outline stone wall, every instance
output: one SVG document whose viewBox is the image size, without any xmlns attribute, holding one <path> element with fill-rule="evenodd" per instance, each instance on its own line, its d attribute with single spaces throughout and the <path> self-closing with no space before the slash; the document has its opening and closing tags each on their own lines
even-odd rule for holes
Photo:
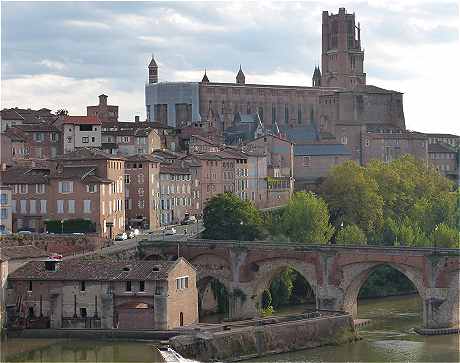
<svg viewBox="0 0 460 363">
<path fill-rule="evenodd" d="M 211 333 L 199 333 L 195 335 L 187 335 L 175 337 L 169 340 L 173 348 L 184 357 L 201 361 L 232 361 L 292 351 L 312 348 L 327 345 L 334 345 L 356 340 L 357 336 L 351 315 L 345 314 L 308 319 L 304 319 L 261 325 L 264 322 L 253 322 L 252 326 L 241 327 L 225 326 L 223 330 Z"/>
</svg>

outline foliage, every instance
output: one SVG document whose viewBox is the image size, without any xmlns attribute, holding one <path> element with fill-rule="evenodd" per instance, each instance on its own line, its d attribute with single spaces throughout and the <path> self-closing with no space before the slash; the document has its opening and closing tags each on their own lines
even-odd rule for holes
<svg viewBox="0 0 460 363">
<path fill-rule="evenodd" d="M 218 309 L 217 310 L 218 313 L 228 313 L 229 309 L 229 295 L 225 286 L 221 282 L 216 279 L 212 279 L 210 282 L 211 289 L 213 293 L 214 299 L 216 300 Z"/>
<path fill-rule="evenodd" d="M 241 201 L 234 193 L 225 193 L 214 196 L 207 204 L 204 210 L 203 218 L 205 230 L 203 233 L 204 238 L 210 239 L 233 240 L 252 240 L 259 239 L 263 236 L 262 219 L 258 210 L 248 201 Z"/>
<path fill-rule="evenodd" d="M 346 244 L 355 245 L 362 245 L 367 244 L 367 240 L 366 236 L 362 230 L 358 226 L 354 225 L 348 225 L 338 231 L 336 238 L 336 244 L 343 245 L 348 245 Z"/>
<path fill-rule="evenodd" d="M 45 221 L 46 226 L 46 230 L 51 233 L 84 233 L 95 232 L 96 228 L 95 223 L 89 220 L 81 219 L 66 219 L 62 225 L 60 220 L 51 220 Z"/>
<path fill-rule="evenodd" d="M 329 206 L 332 222 L 336 227 L 342 223 L 347 224 L 355 224 L 364 232 L 369 233 L 380 229 L 383 222 L 383 198 L 379 193 L 378 184 L 372 177 L 367 174 L 365 168 L 358 165 L 353 161 L 348 161 L 333 168 L 321 186 L 321 193 Z"/>
<path fill-rule="evenodd" d="M 266 308 L 262 309 L 261 313 L 261 317 L 266 317 L 271 316 L 273 315 L 275 311 L 273 307 L 274 306 L 269 306 Z"/>
<path fill-rule="evenodd" d="M 262 294 L 262 299 L 261 301 L 262 305 L 262 309 L 267 309 L 267 308 L 272 306 L 272 298 L 271 294 L 269 290 L 264 290 Z"/>
<path fill-rule="evenodd" d="M 431 235 L 431 239 L 435 246 L 439 247 L 456 248 L 460 248 L 460 235 L 459 231 L 455 229 L 450 227 L 446 223 L 441 223 L 434 229 Z"/>
<path fill-rule="evenodd" d="M 313 300 L 314 294 L 310 286 L 303 276 L 295 270 L 291 268 L 287 268 L 280 273 L 270 284 L 270 293 L 272 300 L 272 306 L 276 309 L 283 306 L 293 304 L 298 304 Z"/>
<path fill-rule="evenodd" d="M 56 115 L 59 116 L 67 116 L 69 114 L 68 111 L 69 110 L 63 109 L 59 109 L 56 111 Z"/>
<path fill-rule="evenodd" d="M 360 298 L 379 297 L 393 295 L 413 293 L 417 291 L 415 287 L 409 279 L 402 273 L 390 266 L 386 265 L 381 265 L 372 272 L 360 290 L 358 297 Z"/>
<path fill-rule="evenodd" d="M 323 199 L 316 196 L 312 193 L 298 192 L 291 197 L 287 206 L 283 211 L 278 226 L 278 232 L 287 237 L 292 241 L 306 243 L 313 243 L 326 244 L 333 235 L 334 229 L 329 222 L 329 215 L 326 203 Z"/>
</svg>

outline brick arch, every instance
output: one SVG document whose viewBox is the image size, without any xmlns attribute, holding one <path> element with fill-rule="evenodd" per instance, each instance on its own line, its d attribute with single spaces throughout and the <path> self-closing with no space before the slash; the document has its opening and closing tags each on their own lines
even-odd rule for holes
<svg viewBox="0 0 460 363">
<path fill-rule="evenodd" d="M 189 262 L 198 270 L 198 275 L 199 279 L 203 278 L 206 276 L 210 276 L 218 280 L 227 281 L 232 281 L 232 270 L 231 263 L 225 258 L 223 256 L 211 253 L 203 253 L 192 257 L 193 258 L 189 258 Z"/>
<path fill-rule="evenodd" d="M 315 264 L 311 263 L 308 263 L 303 260 L 298 259 L 278 258 L 272 258 L 274 259 L 262 260 L 257 262 L 259 269 L 254 275 L 254 280 L 252 295 L 251 297 L 256 305 L 260 302 L 261 297 L 264 290 L 269 288 L 272 281 L 276 277 L 286 268 L 291 268 L 297 271 L 307 282 L 316 294 L 317 280 Z"/>
<path fill-rule="evenodd" d="M 215 280 L 219 281 L 224 287 L 228 294 L 229 293 L 231 292 L 230 285 L 229 281 L 225 280 L 222 280 L 215 276 L 211 273 L 207 273 L 200 277 L 197 281 L 198 299 L 198 303 L 200 314 L 201 314 L 202 305 L 204 296 L 207 289 L 212 281 Z"/>
<path fill-rule="evenodd" d="M 424 283 L 424 276 L 422 271 L 412 266 L 389 262 L 378 261 L 376 262 L 354 263 L 342 267 L 342 280 L 340 283 L 339 287 L 343 292 L 343 300 L 338 302 L 338 307 L 340 310 L 344 310 L 350 313 L 355 317 L 357 316 L 357 299 L 360 289 L 368 279 L 371 273 L 378 267 L 386 265 L 389 266 L 405 275 L 414 285 L 422 299 L 426 299 L 426 289 Z"/>
</svg>

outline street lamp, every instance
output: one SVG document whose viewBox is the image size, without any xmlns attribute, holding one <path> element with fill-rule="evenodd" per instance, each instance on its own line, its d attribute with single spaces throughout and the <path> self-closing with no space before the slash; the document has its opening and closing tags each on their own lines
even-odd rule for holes
<svg viewBox="0 0 460 363">
<path fill-rule="evenodd" d="M 434 234 L 433 244 L 434 246 L 434 254 L 436 254 L 437 250 L 437 240 L 436 242 L 437 237 L 436 234 Z M 436 225 L 434 229 L 435 233 L 438 230 L 439 225 Z"/>
</svg>

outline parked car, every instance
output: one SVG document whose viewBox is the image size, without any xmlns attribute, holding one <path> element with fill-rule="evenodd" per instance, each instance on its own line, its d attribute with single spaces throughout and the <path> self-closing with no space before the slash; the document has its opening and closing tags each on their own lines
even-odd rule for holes
<svg viewBox="0 0 460 363">
<path fill-rule="evenodd" d="M 22 231 L 18 231 L 17 234 L 22 235 L 28 235 L 32 234 L 32 232 L 27 230 L 20 230 Z"/>
<path fill-rule="evenodd" d="M 48 258 L 58 260 L 62 260 L 63 256 L 63 255 L 55 253 L 56 254 L 53 254 Z"/>
<path fill-rule="evenodd" d="M 124 233 L 120 233 L 115 236 L 115 240 L 118 241 L 123 241 L 128 239 L 128 236 L 126 232 L 122 232 Z"/>
<path fill-rule="evenodd" d="M 11 234 L 11 232 L 5 229 L 0 229 L 0 236 L 9 235 Z"/>
<path fill-rule="evenodd" d="M 181 225 L 187 225 L 197 223 L 197 221 L 196 217 L 192 215 L 188 215 L 186 214 L 184 218 L 181 222 Z"/>
<path fill-rule="evenodd" d="M 173 227 L 169 227 L 171 228 L 166 228 L 164 231 L 165 234 L 168 235 L 175 235 L 177 232 L 175 228 Z"/>
</svg>

